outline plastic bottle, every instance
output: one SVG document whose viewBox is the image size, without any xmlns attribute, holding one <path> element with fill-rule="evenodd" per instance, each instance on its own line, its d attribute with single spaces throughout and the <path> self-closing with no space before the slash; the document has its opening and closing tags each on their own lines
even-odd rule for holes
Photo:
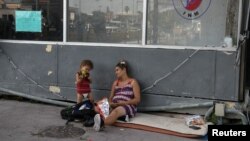
<svg viewBox="0 0 250 141">
<path fill-rule="evenodd" d="M 224 39 L 224 43 L 225 43 L 227 47 L 232 47 L 233 46 L 232 43 L 232 38 L 230 37 L 225 37 Z"/>
</svg>

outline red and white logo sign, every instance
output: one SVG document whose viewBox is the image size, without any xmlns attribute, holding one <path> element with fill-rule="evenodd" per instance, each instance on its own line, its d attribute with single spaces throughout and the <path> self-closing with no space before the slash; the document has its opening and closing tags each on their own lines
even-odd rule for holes
<svg viewBox="0 0 250 141">
<path fill-rule="evenodd" d="M 208 9 L 211 3 L 211 0 L 172 0 L 173 2 L 173 4 L 178 14 L 184 18 L 189 20 L 196 19 L 202 16 Z"/>
</svg>

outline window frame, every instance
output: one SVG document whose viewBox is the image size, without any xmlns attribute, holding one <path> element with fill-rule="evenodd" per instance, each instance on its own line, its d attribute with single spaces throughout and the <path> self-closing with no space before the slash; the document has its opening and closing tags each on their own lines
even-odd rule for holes
<svg viewBox="0 0 250 141">
<path fill-rule="evenodd" d="M 67 41 L 67 22 L 68 16 L 67 18 L 68 8 L 68 4 L 69 6 L 68 0 L 63 0 L 63 40 L 61 41 L 42 41 L 22 40 L 21 40 L 0 39 L 0 43 L 13 43 L 34 44 L 44 44 L 59 45 L 63 45 L 84 46 L 88 46 L 109 47 L 119 47 L 137 48 L 146 49 L 150 48 L 161 49 L 184 49 L 201 50 L 205 50 L 226 51 L 237 51 L 238 45 L 239 47 L 239 42 L 240 32 L 242 20 L 242 0 L 239 0 L 239 7 L 238 24 L 238 28 L 237 43 L 236 47 L 234 46 L 235 47 L 226 48 L 218 46 L 211 47 L 195 46 L 186 46 L 166 45 L 152 45 L 146 44 L 147 18 L 147 14 L 148 0 L 143 0 L 143 8 L 142 29 L 142 35 L 141 44 L 132 44 L 112 43 L 106 43 L 86 42 L 71 42 Z"/>
</svg>

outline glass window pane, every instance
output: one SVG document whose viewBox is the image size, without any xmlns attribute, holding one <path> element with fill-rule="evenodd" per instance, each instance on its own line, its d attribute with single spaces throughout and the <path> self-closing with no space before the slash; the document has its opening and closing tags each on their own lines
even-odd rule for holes
<svg viewBox="0 0 250 141">
<path fill-rule="evenodd" d="M 51 41 L 62 41 L 63 33 L 63 0 L 0 0 L 0 39 L 28 40 Z"/>
<path fill-rule="evenodd" d="M 69 0 L 68 15 L 68 32 L 67 40 L 75 42 L 96 42 L 115 43 L 136 44 L 141 43 L 142 25 L 142 18 L 143 0 Z"/>
<path fill-rule="evenodd" d="M 148 8 L 147 11 L 148 15 L 147 24 L 147 44 L 164 45 L 192 46 L 226 46 L 227 42 L 229 47 L 231 40 L 235 46 L 236 42 L 237 44 L 238 19 L 239 1 L 233 0 L 149 0 Z"/>
</svg>

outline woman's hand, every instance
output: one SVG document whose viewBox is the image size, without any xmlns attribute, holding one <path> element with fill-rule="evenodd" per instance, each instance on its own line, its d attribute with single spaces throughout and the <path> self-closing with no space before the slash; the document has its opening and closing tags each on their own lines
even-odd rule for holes
<svg viewBox="0 0 250 141">
<path fill-rule="evenodd" d="M 110 102 L 110 107 L 113 108 L 117 108 L 115 107 L 122 106 L 126 105 L 128 104 L 124 101 L 123 101 L 116 103 Z"/>
<path fill-rule="evenodd" d="M 115 108 L 119 106 L 118 103 L 116 103 L 110 102 L 110 106 L 111 108 Z"/>
</svg>

